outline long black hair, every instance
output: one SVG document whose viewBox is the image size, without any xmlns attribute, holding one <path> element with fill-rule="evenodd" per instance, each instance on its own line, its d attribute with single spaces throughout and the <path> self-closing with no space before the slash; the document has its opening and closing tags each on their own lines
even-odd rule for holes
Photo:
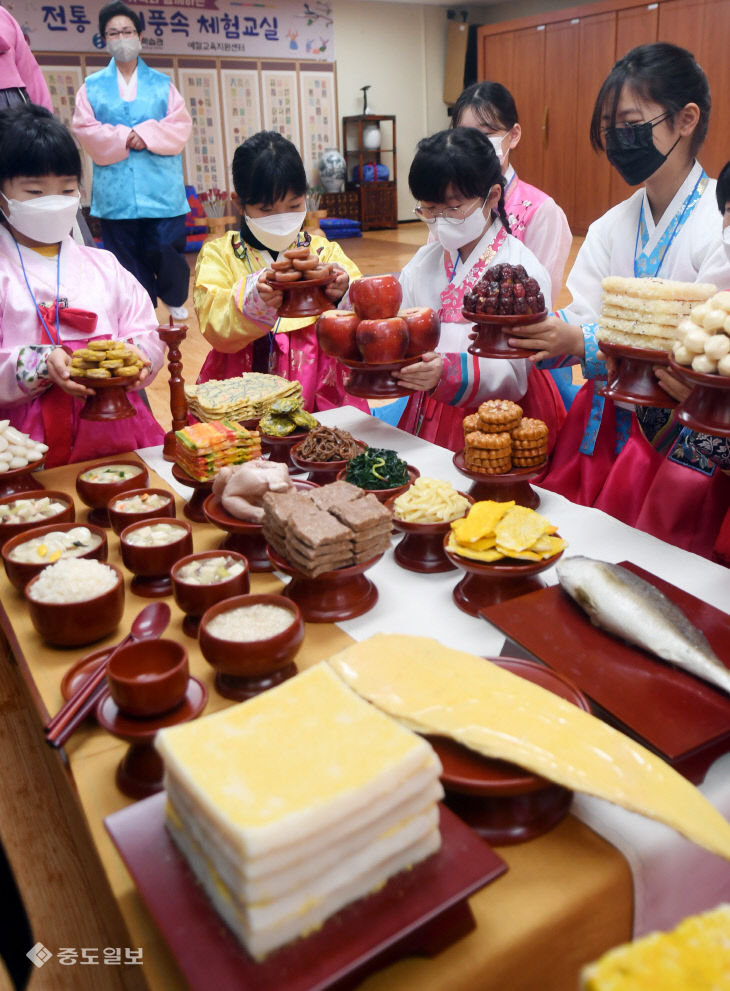
<svg viewBox="0 0 730 991">
<path fill-rule="evenodd" d="M 0 183 L 22 176 L 38 177 L 50 175 L 73 176 L 80 180 L 82 171 L 81 157 L 70 131 L 44 107 L 28 103 L 0 110 Z"/>
<path fill-rule="evenodd" d="M 730 200 L 730 161 L 728 161 L 723 168 L 718 176 L 716 188 L 716 196 L 719 210 L 723 215 L 725 212 L 726 205 Z"/>
<path fill-rule="evenodd" d="M 466 109 L 471 109 L 480 121 L 493 130 L 511 130 L 519 121 L 516 105 L 513 97 L 509 90 L 500 83 L 491 81 L 481 81 L 473 84 L 462 91 L 452 108 L 452 129 L 461 125 L 461 117 Z"/>
<path fill-rule="evenodd" d="M 268 206 L 292 193 L 297 196 L 305 196 L 307 188 L 307 177 L 301 157 L 294 144 L 275 131 L 261 131 L 247 139 L 235 151 L 232 164 L 233 185 L 243 208 L 248 204 L 263 204 Z M 268 250 L 254 237 L 242 214 L 241 223 L 241 237 L 247 243 L 260 250 Z"/>
<path fill-rule="evenodd" d="M 501 189 L 497 211 L 504 227 L 510 232 L 509 222 L 504 207 L 504 182 L 498 157 L 488 137 L 475 128 L 458 127 L 439 132 L 420 141 L 409 172 L 409 188 L 415 199 L 435 203 L 444 203 L 450 185 L 468 199 L 480 197 L 486 198 L 494 185 L 499 185 Z"/>
<path fill-rule="evenodd" d="M 590 128 L 590 141 L 596 151 L 604 150 L 602 129 L 606 126 L 604 115 L 609 114 L 609 125 L 614 127 L 619 99 L 624 86 L 643 98 L 661 106 L 673 116 L 688 103 L 695 103 L 701 113 L 692 137 L 690 151 L 694 156 L 706 137 L 711 107 L 710 89 L 705 73 L 688 50 L 664 41 L 635 47 L 616 62 L 600 89 L 594 108 Z"/>
</svg>

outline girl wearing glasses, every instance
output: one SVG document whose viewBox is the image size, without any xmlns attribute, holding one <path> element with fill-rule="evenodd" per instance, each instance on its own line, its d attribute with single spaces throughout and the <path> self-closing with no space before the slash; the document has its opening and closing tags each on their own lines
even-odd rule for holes
<svg viewBox="0 0 730 991">
<path fill-rule="evenodd" d="M 114 0 L 99 11 L 99 31 L 112 58 L 107 67 L 90 75 L 76 96 L 72 128 L 85 151 L 94 160 L 91 215 L 101 218 L 103 243 L 146 289 L 154 306 L 160 297 L 175 319 L 184 319 L 191 272 L 184 254 L 186 236 L 185 217 L 189 210 L 182 172 L 182 151 L 192 131 L 192 121 L 182 97 L 165 74 L 152 69 L 138 57 L 141 50 L 141 22 L 137 13 L 120 0 Z"/>
<path fill-rule="evenodd" d="M 523 181 L 516 173 L 510 161 L 510 153 L 518 146 L 521 136 L 521 129 L 514 99 L 511 93 L 499 82 L 483 81 L 471 85 L 462 92 L 453 107 L 452 127 L 473 127 L 483 132 L 492 143 L 498 156 L 505 181 L 504 203 L 512 234 L 527 245 L 548 270 L 551 277 L 553 300 L 557 297 L 563 285 L 563 273 L 572 242 L 572 235 L 564 212 L 547 193 Z"/>
<path fill-rule="evenodd" d="M 730 287 L 730 266 L 723 250 L 720 218 L 715 203 L 715 185 L 695 157 L 707 133 L 711 97 L 704 72 L 689 52 L 672 44 L 658 43 L 637 47 L 616 63 L 597 96 L 591 123 L 591 140 L 629 185 L 641 185 L 633 194 L 591 225 L 566 283 L 574 299 L 568 307 L 542 324 L 513 329 L 511 341 L 536 350 L 534 360 L 564 363 L 580 359 L 587 382 L 573 402 L 542 485 L 584 505 L 594 505 L 632 525 L 701 554 L 711 553 L 714 532 L 730 501 L 730 480 L 717 466 L 728 467 L 715 447 L 708 453 L 701 437 L 655 409 L 639 408 L 635 414 L 597 395 L 607 372 L 596 339 L 604 276 L 652 277 Z M 687 391 L 666 368 L 656 367 L 656 379 L 671 398 L 682 400 Z"/>
<path fill-rule="evenodd" d="M 426 306 L 438 311 L 441 321 L 440 353 L 427 353 L 417 362 L 402 369 L 398 376 L 401 384 L 417 393 L 409 400 L 399 426 L 451 450 L 463 448 L 462 418 L 489 397 L 519 400 L 526 415 L 545 419 L 553 437 L 565 410 L 551 375 L 533 368 L 523 359 L 479 359 L 467 353 L 472 324 L 462 316 L 463 296 L 490 266 L 500 263 L 521 264 L 538 282 L 549 308 L 551 296 L 549 273 L 526 246 L 510 234 L 503 198 L 504 184 L 500 162 L 490 140 L 477 129 L 463 127 L 440 132 L 420 141 L 409 174 L 409 188 L 419 202 L 414 212 L 427 223 L 436 239 L 422 247 L 400 273 L 404 307 Z"/>
</svg>

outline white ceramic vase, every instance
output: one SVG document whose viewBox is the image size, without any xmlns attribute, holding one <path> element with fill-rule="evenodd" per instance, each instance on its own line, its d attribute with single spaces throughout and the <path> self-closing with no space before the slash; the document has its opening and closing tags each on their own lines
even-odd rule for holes
<svg viewBox="0 0 730 991">
<path fill-rule="evenodd" d="M 330 148 L 325 151 L 319 159 L 318 166 L 320 182 L 326 192 L 335 193 L 344 191 L 346 174 L 346 161 L 337 148 Z"/>
<path fill-rule="evenodd" d="M 364 148 L 368 150 L 376 150 L 380 148 L 381 142 L 381 132 L 378 123 L 372 123 L 363 127 L 362 138 Z"/>
</svg>

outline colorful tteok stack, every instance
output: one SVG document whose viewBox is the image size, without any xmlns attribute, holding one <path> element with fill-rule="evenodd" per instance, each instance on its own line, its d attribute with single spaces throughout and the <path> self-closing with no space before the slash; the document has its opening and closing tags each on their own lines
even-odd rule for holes
<svg viewBox="0 0 730 991">
<path fill-rule="evenodd" d="M 213 478 L 223 466 L 247 462 L 261 456 L 260 436 L 258 431 L 251 431 L 234 422 L 224 420 L 193 424 L 176 432 L 176 443 L 175 460 L 180 467 L 193 478 L 203 481 Z"/>
<path fill-rule="evenodd" d="M 165 762 L 166 826 L 214 905 L 248 951 L 256 959 L 315 928 L 343 906 L 381 887 L 390 877 L 428 857 L 440 847 L 438 802 L 443 793 L 439 780 L 440 764 L 429 744 L 357 696 L 324 662 L 256 697 L 202 719 L 159 732 L 155 743 Z"/>
<path fill-rule="evenodd" d="M 205 422 L 223 419 L 238 421 L 257 419 L 264 415 L 276 400 L 288 397 L 301 401 L 302 397 L 301 384 L 297 381 L 292 382 L 280 376 L 253 372 L 225 380 L 210 380 L 205 383 L 184 387 L 190 413 L 198 419 Z"/>
</svg>

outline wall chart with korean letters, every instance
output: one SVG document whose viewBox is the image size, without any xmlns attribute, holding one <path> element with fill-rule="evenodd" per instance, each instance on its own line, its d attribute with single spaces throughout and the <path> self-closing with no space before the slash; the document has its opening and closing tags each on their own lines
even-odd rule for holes
<svg viewBox="0 0 730 991">
<path fill-rule="evenodd" d="M 262 128 L 277 130 L 295 143 L 301 152 L 310 182 L 317 182 L 316 164 L 323 151 L 338 144 L 332 0 L 275 0 L 245 4 L 237 0 L 162 0 L 126 1 L 142 19 L 142 56 L 149 65 L 168 74 L 187 102 L 193 121 L 193 134 L 184 154 L 185 181 L 202 193 L 210 188 L 230 189 L 230 163 L 237 145 Z M 98 12 L 105 0 L 36 3 L 32 0 L 9 0 L 4 4 L 21 25 L 48 82 L 57 114 L 66 124 L 71 121 L 74 94 L 85 77 L 107 63 L 103 41 L 98 34 Z"/>
</svg>

